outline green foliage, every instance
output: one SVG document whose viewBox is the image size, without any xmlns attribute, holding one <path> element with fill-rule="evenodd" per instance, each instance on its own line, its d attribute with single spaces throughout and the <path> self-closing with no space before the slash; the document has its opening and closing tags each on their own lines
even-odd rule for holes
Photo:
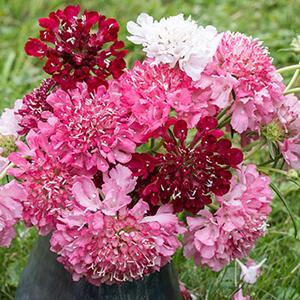
<svg viewBox="0 0 300 300">
<path fill-rule="evenodd" d="M 45 75 L 40 70 L 41 63 L 34 58 L 27 57 L 23 50 L 24 44 L 29 36 L 34 37 L 38 35 L 38 27 L 37 18 L 45 16 L 51 11 L 70 3 L 81 3 L 82 7 L 102 11 L 105 15 L 117 18 L 121 27 L 121 38 L 126 39 L 126 23 L 130 20 L 135 20 L 139 12 L 147 12 L 157 18 L 182 13 L 190 15 L 204 25 L 213 24 L 221 31 L 225 30 L 240 31 L 263 40 L 270 51 L 276 65 L 281 66 L 298 63 L 299 59 L 292 52 L 280 50 L 290 48 L 290 42 L 300 28 L 300 6 L 298 0 L 259 0 L 255 1 L 243 0 L 150 0 L 146 1 L 134 0 L 92 0 L 88 1 L 42 0 L 0 0 L 0 16 L 1 20 L 0 33 L 0 111 L 9 106 L 17 99 L 37 85 Z M 300 299 L 300 240 L 294 238 L 294 231 L 292 222 L 286 209 L 279 199 L 275 198 L 273 202 L 273 210 L 270 220 L 270 225 L 267 235 L 259 241 L 255 250 L 251 253 L 251 257 L 258 261 L 266 257 L 267 261 L 263 268 L 263 272 L 257 283 L 249 289 L 249 293 L 257 299 Z M 192 261 L 185 261 L 180 251 L 175 257 L 174 261 L 180 277 L 199 299 L 229 299 L 235 289 L 238 276 L 238 269 L 233 263 L 219 273 L 215 273 L 207 269 L 195 268 Z M 18 237 L 13 243 L 11 249 L 0 249 L 0 299 L 13 299 L 18 280 L 36 236 L 36 231 L 26 229 L 22 224 L 17 227 Z M 286 183 L 286 178 L 276 178 L 276 186 L 278 186 L 294 216 L 296 225 L 300 228 L 300 202 L 299 187 L 292 182 Z M 142 55 L 140 47 L 127 42 L 126 46 L 130 51 L 127 59 L 129 66 Z"/>
</svg>

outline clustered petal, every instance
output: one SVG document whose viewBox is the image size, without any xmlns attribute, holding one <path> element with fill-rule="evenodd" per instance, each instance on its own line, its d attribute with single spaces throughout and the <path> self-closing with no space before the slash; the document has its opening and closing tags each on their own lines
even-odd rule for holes
<svg viewBox="0 0 300 300">
<path fill-rule="evenodd" d="M 19 184 L 14 180 L 4 186 L 0 186 L 0 247 L 9 247 L 12 240 L 15 236 L 15 231 L 13 227 L 18 220 L 22 218 L 22 206 L 20 202 L 25 200 L 27 195 L 25 190 L 24 192 L 23 187 Z"/>
<path fill-rule="evenodd" d="M 40 31 L 40 38 L 30 38 L 25 46 L 25 51 L 29 55 L 41 58 L 48 58 L 44 67 L 44 71 L 51 75 L 54 81 L 58 83 L 63 89 L 74 88 L 77 82 L 85 81 L 91 91 L 101 85 L 107 86 L 106 78 L 111 75 L 115 78 L 119 77 L 126 65 L 124 59 L 127 51 L 123 50 L 124 43 L 118 40 L 119 25 L 115 19 L 107 18 L 95 11 L 84 11 L 80 17 L 80 5 L 75 6 L 68 6 L 63 10 L 58 10 L 49 14 L 48 18 L 43 18 L 39 19 L 39 25 L 44 29 Z"/>
<path fill-rule="evenodd" d="M 243 166 L 237 173 L 237 178 L 233 177 L 230 192 L 221 197 L 217 197 L 221 207 L 213 214 L 206 210 L 201 210 L 196 217 L 188 217 L 187 220 L 189 226 L 189 230 L 185 235 L 185 240 L 184 252 L 187 258 L 195 258 L 196 264 L 207 265 L 214 270 L 218 271 L 235 258 L 240 258 L 246 256 L 253 247 L 256 239 L 264 235 L 267 217 L 271 210 L 270 203 L 272 199 L 272 193 L 269 187 L 269 178 L 258 173 L 254 165 Z"/>
<path fill-rule="evenodd" d="M 198 122 L 196 134 L 191 142 L 186 141 L 188 129 L 186 121 L 180 120 L 175 120 L 164 127 L 161 134 L 165 153 L 157 153 L 153 158 L 148 154 L 134 155 L 132 160 L 129 164 L 136 176 L 142 176 L 138 182 L 139 196 L 153 206 L 158 206 L 165 203 L 171 202 L 174 206 L 176 212 L 180 212 L 184 209 L 191 212 L 196 213 L 206 205 L 211 202 L 212 195 L 224 195 L 229 191 L 231 175 L 230 168 L 235 168 L 242 162 L 243 156 L 241 151 L 232 147 L 231 142 L 227 139 L 221 138 L 224 133 L 217 128 L 218 121 L 212 117 L 204 117 Z M 173 132 L 170 133 L 170 125 L 173 125 Z"/>
<path fill-rule="evenodd" d="M 47 122 L 40 123 L 39 127 L 41 134 L 47 136 L 58 152 L 61 160 L 64 163 L 88 170 L 95 168 L 103 171 L 107 171 L 109 164 L 118 162 L 125 163 L 129 161 L 135 149 L 134 136 L 134 132 L 130 127 L 126 112 L 122 109 L 120 109 L 103 87 L 99 87 L 99 89 L 93 93 L 89 93 L 86 85 L 78 83 L 76 88 L 72 90 L 66 91 L 58 89 L 47 97 L 47 103 L 51 106 L 52 114 L 48 117 Z"/>
</svg>

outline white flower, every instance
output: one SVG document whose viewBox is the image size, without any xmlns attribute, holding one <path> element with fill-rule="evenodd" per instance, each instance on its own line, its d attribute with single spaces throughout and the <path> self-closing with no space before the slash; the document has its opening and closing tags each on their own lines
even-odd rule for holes
<svg viewBox="0 0 300 300">
<path fill-rule="evenodd" d="M 211 62 L 221 38 L 221 34 L 218 34 L 216 28 L 212 26 L 203 27 L 198 25 L 191 17 L 185 20 L 183 14 L 162 19 L 157 21 L 147 14 L 143 13 L 138 16 L 136 23 L 131 21 L 127 23 L 127 30 L 132 35 L 127 38 L 133 43 L 143 45 L 144 50 L 149 58 L 153 58 L 155 64 L 166 63 L 173 67 L 178 63 L 181 70 L 182 70 L 195 81 L 200 79 L 201 73 L 209 62 Z"/>
<path fill-rule="evenodd" d="M 18 124 L 20 120 L 20 116 L 19 118 L 15 113 L 16 112 L 21 108 L 22 104 L 22 100 L 16 100 L 15 104 L 13 109 L 5 109 L 1 116 L 0 117 L 0 134 L 4 136 L 13 136 L 18 137 L 18 132 L 21 128 Z"/>
<path fill-rule="evenodd" d="M 241 269 L 241 273 L 240 278 L 246 283 L 250 284 L 254 284 L 259 276 L 260 274 L 260 270 L 261 266 L 265 263 L 266 259 L 265 257 L 259 264 L 257 264 L 251 260 L 246 264 L 248 265 L 244 265 L 240 260 L 236 259 L 237 263 L 240 265 Z"/>
</svg>

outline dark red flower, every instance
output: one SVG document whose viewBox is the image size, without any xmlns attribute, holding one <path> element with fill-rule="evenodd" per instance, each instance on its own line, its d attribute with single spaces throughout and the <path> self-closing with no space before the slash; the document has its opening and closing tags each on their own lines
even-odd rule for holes
<svg viewBox="0 0 300 300">
<path fill-rule="evenodd" d="M 46 102 L 46 99 L 55 85 L 55 81 L 51 79 L 47 79 L 42 82 L 40 87 L 35 89 L 30 93 L 23 97 L 23 105 L 19 111 L 17 112 L 22 118 L 20 122 L 22 129 L 18 134 L 26 134 L 30 131 L 28 130 L 37 128 L 38 121 L 43 120 L 42 115 L 43 112 L 52 110 L 51 106 Z"/>
<path fill-rule="evenodd" d="M 80 6 L 68 6 L 63 10 L 58 10 L 49 14 L 48 18 L 43 18 L 39 19 L 39 25 L 44 28 L 40 33 L 40 39 L 30 38 L 25 46 L 25 51 L 29 55 L 41 58 L 48 57 L 43 69 L 64 89 L 74 88 L 77 82 L 85 81 L 88 85 L 90 90 L 94 90 L 101 85 L 107 85 L 107 79 L 111 74 L 114 78 L 118 78 L 122 73 L 126 65 L 124 59 L 127 51 L 122 49 L 124 46 L 124 42 L 118 40 L 119 25 L 115 19 L 107 18 L 94 11 L 85 11 L 80 17 Z"/>
<path fill-rule="evenodd" d="M 204 205 L 211 203 L 213 195 L 221 196 L 227 193 L 230 187 L 231 172 L 231 168 L 235 168 L 243 161 L 243 154 L 239 149 L 233 148 L 230 141 L 222 137 L 224 132 L 216 128 L 218 124 L 216 119 L 212 117 L 203 117 L 196 126 L 196 132 L 193 138 L 188 137 L 187 123 L 182 120 L 172 120 L 161 130 L 160 134 L 163 141 L 164 149 L 154 157 L 149 154 L 135 154 L 132 159 L 129 165 L 135 176 L 139 176 L 139 196 L 149 203 L 154 207 L 169 202 L 173 203 L 176 213 L 184 210 L 195 213 L 204 207 Z"/>
</svg>

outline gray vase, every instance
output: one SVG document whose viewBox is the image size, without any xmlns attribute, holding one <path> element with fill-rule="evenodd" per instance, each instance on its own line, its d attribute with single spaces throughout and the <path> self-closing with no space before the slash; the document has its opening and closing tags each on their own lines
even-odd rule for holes
<svg viewBox="0 0 300 300">
<path fill-rule="evenodd" d="M 17 290 L 16 296 L 16 300 L 178 300 L 182 299 L 180 295 L 177 276 L 171 264 L 169 264 L 162 268 L 160 272 L 156 272 L 140 280 L 119 285 L 103 285 L 97 287 L 83 280 L 76 282 L 73 281 L 68 271 L 66 271 L 62 265 L 56 261 L 56 255 L 50 251 L 49 237 L 40 237 L 30 256 L 29 261 L 22 275 L 20 284 Z"/>
</svg>

